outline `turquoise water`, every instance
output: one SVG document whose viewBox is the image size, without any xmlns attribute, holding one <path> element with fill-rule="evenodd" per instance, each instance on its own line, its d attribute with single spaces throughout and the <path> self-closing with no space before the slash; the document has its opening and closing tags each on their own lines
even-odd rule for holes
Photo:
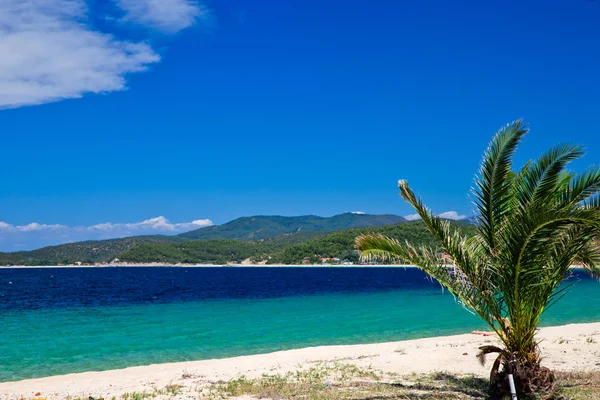
<svg viewBox="0 0 600 400">
<path fill-rule="evenodd" d="M 434 284 L 409 290 L 391 290 L 362 293 L 330 293 L 269 298 L 234 298 L 179 302 L 81 307 L 5 310 L 0 313 L 0 359 L 0 381 L 5 381 L 92 370 L 103 370 L 156 363 L 226 357 L 321 345 L 367 343 L 463 333 L 476 329 L 485 329 L 485 325 L 475 316 L 455 303 L 454 299 Z M 586 279 L 578 282 L 562 301 L 547 312 L 543 325 L 600 321 L 600 287 L 597 281 Z"/>
</svg>

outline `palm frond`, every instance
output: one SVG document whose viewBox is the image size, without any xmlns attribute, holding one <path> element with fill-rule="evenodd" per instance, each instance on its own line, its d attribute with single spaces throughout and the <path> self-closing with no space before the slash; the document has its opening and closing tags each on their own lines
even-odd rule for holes
<svg viewBox="0 0 600 400">
<path fill-rule="evenodd" d="M 518 196 L 518 200 L 521 207 L 526 207 L 532 203 L 539 202 L 547 200 L 549 196 L 554 196 L 562 173 L 567 164 L 579 158 L 584 155 L 583 147 L 569 144 L 564 144 L 550 149 L 535 162 L 530 165 L 523 180 L 524 187 L 517 192 Z"/>
<path fill-rule="evenodd" d="M 508 178 L 511 174 L 512 158 L 521 139 L 529 131 L 523 124 L 521 119 L 507 125 L 497 132 L 485 153 L 479 173 L 479 178 L 473 191 L 476 206 L 480 214 L 478 218 L 482 234 L 491 252 L 496 246 L 496 229 L 501 223 L 501 218 L 509 209 L 511 200 L 510 195 L 510 182 Z"/>
<path fill-rule="evenodd" d="M 466 238 L 461 236 L 457 230 L 451 228 L 449 221 L 443 220 L 432 213 L 415 194 L 410 188 L 406 180 L 399 180 L 398 185 L 402 197 L 413 206 L 429 230 L 439 242 L 443 250 L 454 260 L 456 264 L 460 265 L 465 274 L 471 279 L 477 274 L 477 263 L 473 260 L 465 249 L 464 243 Z"/>
<path fill-rule="evenodd" d="M 580 174 L 571 178 L 568 186 L 561 194 L 561 200 L 572 205 L 579 205 L 583 204 L 592 197 L 597 194 L 600 189 L 600 168 L 596 167 L 593 167 Z"/>
<path fill-rule="evenodd" d="M 408 262 L 422 270 L 434 279 L 458 299 L 460 303 L 480 316 L 502 339 L 504 335 L 501 333 L 502 325 L 502 312 L 495 298 L 495 292 L 489 289 L 490 282 L 487 278 L 478 274 L 466 273 L 465 269 L 455 260 L 453 265 L 446 265 L 439 256 L 439 252 L 424 247 L 416 248 L 408 243 L 401 244 L 398 240 L 378 234 L 368 234 L 356 237 L 356 247 L 361 253 L 363 260 L 370 261 L 374 259 L 383 261 L 398 260 L 403 260 Z"/>
</svg>

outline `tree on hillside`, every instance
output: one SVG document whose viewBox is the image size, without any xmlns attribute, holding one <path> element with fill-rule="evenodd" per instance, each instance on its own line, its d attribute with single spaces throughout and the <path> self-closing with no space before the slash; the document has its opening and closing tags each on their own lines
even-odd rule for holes
<svg viewBox="0 0 600 400">
<path fill-rule="evenodd" d="M 600 234 L 600 168 L 594 167 L 580 174 L 566 173 L 566 165 L 584 155 L 583 147 L 567 144 L 553 147 L 535 161 L 529 161 L 517 172 L 512 171 L 514 153 L 528 129 L 519 120 L 504 127 L 496 134 L 485 153 L 473 192 L 478 224 L 475 236 L 468 238 L 461 236 L 449 223 L 435 216 L 412 191 L 405 180 L 398 181 L 401 196 L 413 206 L 441 247 L 454 261 L 455 267 L 445 267 L 438 252 L 429 248 L 413 246 L 379 234 L 366 234 L 355 239 L 362 258 L 393 259 L 400 258 L 409 261 L 434 278 L 454 295 L 459 302 L 479 315 L 498 336 L 502 346 L 486 346 L 481 348 L 481 362 L 488 353 L 499 353 L 493 365 L 490 377 L 490 395 L 494 398 L 501 398 L 508 393 L 507 372 L 512 367 L 518 395 L 549 394 L 554 390 L 554 373 L 540 364 L 540 353 L 535 334 L 544 311 L 565 293 L 559 286 L 568 275 L 570 266 L 576 262 L 596 276 L 600 271 L 600 250 L 596 241 Z"/>
</svg>

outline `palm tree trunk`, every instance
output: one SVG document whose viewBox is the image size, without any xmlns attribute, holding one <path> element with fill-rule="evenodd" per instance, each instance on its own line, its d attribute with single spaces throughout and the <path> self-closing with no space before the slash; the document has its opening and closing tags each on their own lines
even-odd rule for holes
<svg viewBox="0 0 600 400">
<path fill-rule="evenodd" d="M 546 367 L 541 366 L 539 356 L 536 352 L 525 358 L 516 359 L 516 362 L 512 370 L 514 382 L 517 389 L 517 396 L 521 398 L 533 395 L 549 395 L 554 392 L 555 382 L 554 373 Z M 494 367 L 490 376 L 490 383 L 489 394 L 491 399 L 503 399 L 511 395 L 508 378 L 510 360 L 501 354 L 501 363 L 495 363 Z M 502 365 L 502 370 L 496 370 Z"/>
</svg>

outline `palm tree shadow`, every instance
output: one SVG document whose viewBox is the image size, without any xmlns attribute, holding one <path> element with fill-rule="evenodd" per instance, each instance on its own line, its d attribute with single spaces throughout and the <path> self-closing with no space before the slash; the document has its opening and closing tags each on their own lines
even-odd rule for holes
<svg viewBox="0 0 600 400">
<path fill-rule="evenodd" d="M 489 399 L 487 392 L 489 385 L 489 380 L 473 376 L 459 377 L 443 372 L 432 374 L 428 381 L 418 382 L 414 384 L 406 384 L 398 382 L 389 383 L 385 383 L 386 386 L 395 388 L 408 390 L 410 393 L 403 394 L 402 398 L 411 399 L 429 399 L 431 395 L 439 395 L 441 391 L 448 393 L 459 394 L 468 396 L 474 399 Z M 364 400 L 381 400 L 390 398 L 389 396 L 381 395 L 364 398 Z"/>
</svg>

